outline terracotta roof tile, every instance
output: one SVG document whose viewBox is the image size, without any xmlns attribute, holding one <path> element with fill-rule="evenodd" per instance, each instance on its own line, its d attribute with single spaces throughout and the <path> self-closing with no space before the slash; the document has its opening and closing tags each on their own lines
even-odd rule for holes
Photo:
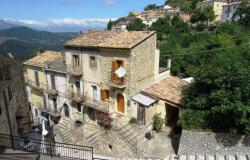
<svg viewBox="0 0 250 160">
<path fill-rule="evenodd" d="M 66 47 L 73 47 L 100 48 L 121 48 L 128 49 L 132 48 L 136 45 L 141 42 L 155 33 L 154 31 L 88 31 L 90 32 L 85 33 L 79 37 L 68 41 L 65 44 Z"/>
<path fill-rule="evenodd" d="M 181 105 L 181 91 L 183 87 L 189 84 L 189 83 L 177 77 L 171 76 L 158 82 L 143 90 L 143 92 L 145 92 L 153 95 L 156 96 L 161 99 L 179 105 Z"/>
<path fill-rule="evenodd" d="M 46 51 L 42 53 L 41 54 L 34 57 L 33 58 L 28 60 L 24 62 L 24 64 L 29 65 L 42 66 L 40 67 L 44 66 L 45 61 L 46 62 L 50 63 L 58 59 L 63 58 L 64 54 L 63 56 L 62 52 L 52 51 Z"/>
</svg>

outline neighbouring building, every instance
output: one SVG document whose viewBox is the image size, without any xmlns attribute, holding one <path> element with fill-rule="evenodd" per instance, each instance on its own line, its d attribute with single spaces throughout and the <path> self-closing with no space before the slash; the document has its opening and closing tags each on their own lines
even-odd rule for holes
<svg viewBox="0 0 250 160">
<path fill-rule="evenodd" d="M 229 3 L 223 6 L 221 20 L 221 22 L 232 21 L 236 21 L 240 18 L 236 16 L 236 18 L 234 15 L 238 7 L 241 3 L 242 2 L 231 2 L 233 3 Z"/>
<path fill-rule="evenodd" d="M 40 125 L 43 119 L 51 125 L 53 125 L 53 121 L 59 118 L 61 114 L 61 109 L 63 106 L 67 106 L 66 102 L 67 98 L 66 87 L 66 65 L 64 59 L 64 54 L 61 52 L 47 51 L 43 53 L 38 53 L 38 55 L 24 62 L 26 73 L 27 91 L 29 99 L 29 102 L 31 106 L 35 125 Z"/>
<path fill-rule="evenodd" d="M 11 55 L 10 54 L 6 55 L 0 54 L 0 124 L 1 122 L 0 133 L 3 134 L 7 134 L 17 136 L 21 136 L 25 133 L 31 132 L 32 127 L 31 122 L 32 120 L 31 113 L 26 94 L 25 87 L 25 83 L 23 74 L 22 69 L 22 63 L 20 62 Z"/>
<path fill-rule="evenodd" d="M 131 17 L 122 17 L 117 20 L 117 24 L 112 27 L 112 30 L 126 30 L 128 25 L 128 24 L 133 22 L 135 18 L 134 16 L 129 16 Z"/>
<path fill-rule="evenodd" d="M 196 7 L 196 8 L 201 9 L 209 7 L 213 7 L 212 8 L 214 12 L 215 18 L 215 22 L 217 22 L 221 21 L 222 14 L 223 8 L 223 6 L 227 4 L 227 2 L 223 0 L 205 0 L 207 1 L 198 2 L 197 6 Z"/>
<path fill-rule="evenodd" d="M 185 22 L 189 22 L 191 18 L 192 15 L 191 12 L 187 12 L 181 11 L 179 13 L 179 17 Z"/>
<path fill-rule="evenodd" d="M 134 110 L 140 110 L 139 106 L 136 102 L 132 101 L 132 97 L 140 93 L 142 89 L 157 81 L 164 79 L 170 75 L 170 69 L 159 69 L 159 60 L 160 54 L 156 47 L 156 33 L 151 31 L 134 31 L 130 32 L 126 31 L 90 31 L 77 38 L 69 41 L 65 43 L 65 54 L 67 69 L 67 85 L 70 101 L 69 116 L 68 118 L 74 121 L 80 121 L 95 124 L 99 124 L 103 123 L 103 118 L 107 115 L 110 117 L 119 117 L 127 122 L 134 116 L 141 117 L 138 111 L 136 116 Z M 143 124 L 152 122 L 152 116 L 146 120 L 141 121 Z M 155 114 L 158 111 L 150 108 L 148 109 L 153 111 L 151 114 Z"/>
</svg>

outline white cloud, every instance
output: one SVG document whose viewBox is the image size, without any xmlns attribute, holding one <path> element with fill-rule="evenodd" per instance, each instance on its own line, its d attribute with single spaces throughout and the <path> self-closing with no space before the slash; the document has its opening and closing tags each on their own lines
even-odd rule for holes
<svg viewBox="0 0 250 160">
<path fill-rule="evenodd" d="M 115 0 L 101 0 L 104 5 L 109 5 L 115 3 Z"/>
<path fill-rule="evenodd" d="M 67 30 L 78 30 L 81 28 L 85 29 L 102 28 L 106 28 L 106 26 L 109 20 L 108 18 L 102 18 L 84 19 L 75 19 L 71 18 L 55 19 L 40 20 L 22 19 L 17 20 L 15 19 L 11 19 L 5 18 L 4 20 L 10 23 L 15 24 L 23 25 L 29 27 L 38 29 L 51 30 L 52 27 L 54 31 L 56 28 L 60 28 L 60 30 L 63 28 L 67 28 Z M 114 18 L 113 18 L 111 19 L 116 19 Z"/>
</svg>

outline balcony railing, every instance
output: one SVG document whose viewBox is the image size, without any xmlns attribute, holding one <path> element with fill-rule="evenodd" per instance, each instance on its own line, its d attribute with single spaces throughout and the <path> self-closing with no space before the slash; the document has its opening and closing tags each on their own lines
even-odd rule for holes
<svg viewBox="0 0 250 160">
<path fill-rule="evenodd" d="M 45 88 L 46 85 L 45 84 L 40 82 L 39 83 L 33 82 L 35 81 L 28 80 L 27 83 L 29 86 L 36 90 L 39 90 L 40 91 L 45 89 L 46 87 Z"/>
<path fill-rule="evenodd" d="M 85 96 L 84 95 L 84 100 L 83 104 L 88 106 L 97 110 L 105 113 L 109 113 L 109 103 L 101 100 L 97 100 L 97 99 Z"/>
<path fill-rule="evenodd" d="M 46 85 L 46 92 L 51 95 L 57 95 L 58 93 L 57 89 L 55 88 L 57 87 L 53 87 L 50 85 Z"/>
<path fill-rule="evenodd" d="M 59 109 L 56 108 L 56 110 L 53 106 L 49 104 L 48 103 L 45 107 L 44 104 L 33 104 L 42 112 L 44 112 L 51 115 L 55 117 L 59 117 L 61 115 Z"/>
<path fill-rule="evenodd" d="M 75 76 L 77 77 L 82 76 L 82 69 L 81 65 L 77 66 L 73 65 L 67 65 L 67 71 L 70 75 Z"/>
<path fill-rule="evenodd" d="M 72 91 L 69 91 L 69 96 L 72 101 L 79 103 L 83 102 L 84 99 L 82 94 L 81 93 L 77 93 Z"/>
</svg>

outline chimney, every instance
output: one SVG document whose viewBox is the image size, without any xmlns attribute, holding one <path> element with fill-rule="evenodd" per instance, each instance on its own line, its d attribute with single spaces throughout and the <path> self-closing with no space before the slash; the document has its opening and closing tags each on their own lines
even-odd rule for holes
<svg viewBox="0 0 250 160">
<path fill-rule="evenodd" d="M 169 57 L 167 60 L 167 68 L 170 69 L 171 67 L 171 59 Z"/>
</svg>

